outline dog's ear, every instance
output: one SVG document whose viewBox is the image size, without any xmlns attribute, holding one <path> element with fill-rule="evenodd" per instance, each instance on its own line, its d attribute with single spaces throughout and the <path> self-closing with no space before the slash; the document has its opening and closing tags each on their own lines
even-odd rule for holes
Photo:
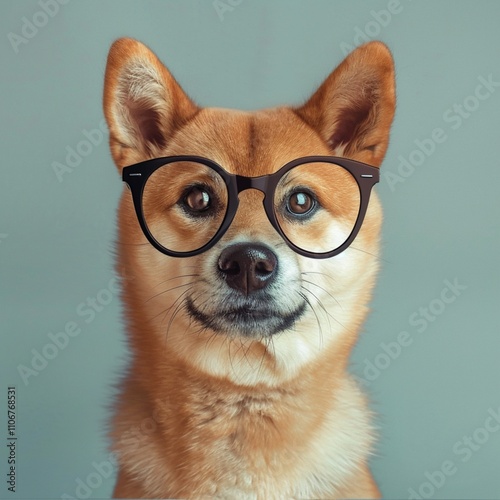
<svg viewBox="0 0 500 500">
<path fill-rule="evenodd" d="M 109 52 L 106 69 L 103 102 L 105 115 L 110 132 L 110 148 L 116 164 L 120 167 L 161 155 L 161 151 L 176 129 L 195 114 L 198 108 L 187 96 L 166 68 L 149 48 L 134 39 L 123 38 L 115 41 Z"/>
<path fill-rule="evenodd" d="M 319 133 L 334 155 L 353 158 L 377 166 L 381 164 L 388 145 L 390 128 L 395 110 L 395 83 L 393 59 L 388 48 L 382 42 L 370 42 L 356 49 L 334 70 L 306 103 L 295 111 L 301 118 Z"/>
</svg>

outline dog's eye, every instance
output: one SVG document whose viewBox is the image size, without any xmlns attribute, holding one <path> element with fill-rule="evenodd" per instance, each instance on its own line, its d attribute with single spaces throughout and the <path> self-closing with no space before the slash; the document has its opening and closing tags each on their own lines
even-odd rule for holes
<svg viewBox="0 0 500 500">
<path fill-rule="evenodd" d="M 316 202 L 312 195 L 306 192 L 301 191 L 292 193 L 288 199 L 287 204 L 287 209 L 291 214 L 296 215 L 306 215 L 313 211 L 316 205 Z"/>
<path fill-rule="evenodd" d="M 184 197 L 184 203 L 191 211 L 198 212 L 202 212 L 210 208 L 211 204 L 211 199 L 210 195 L 203 187 L 199 186 L 194 187 L 190 188 Z"/>
</svg>

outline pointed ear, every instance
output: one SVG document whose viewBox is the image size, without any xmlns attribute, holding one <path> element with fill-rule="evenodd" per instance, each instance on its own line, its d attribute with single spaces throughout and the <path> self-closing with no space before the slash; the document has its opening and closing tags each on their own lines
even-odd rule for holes
<svg viewBox="0 0 500 500">
<path fill-rule="evenodd" d="M 106 69 L 104 92 L 104 112 L 110 132 L 110 147 L 115 163 L 120 167 L 157 156 L 161 156 L 161 152 L 176 129 L 195 114 L 198 108 L 187 96 L 166 68 L 152 52 L 143 44 L 133 39 L 123 38 L 114 42 L 109 52 Z"/>
<path fill-rule="evenodd" d="M 353 158 L 376 166 L 380 165 L 387 149 L 389 138 L 389 133 L 395 110 L 395 83 L 393 59 L 388 48 L 382 42 L 370 42 L 355 50 L 333 71 L 305 105 L 294 111 L 321 136 L 330 149 L 333 155 Z"/>
</svg>

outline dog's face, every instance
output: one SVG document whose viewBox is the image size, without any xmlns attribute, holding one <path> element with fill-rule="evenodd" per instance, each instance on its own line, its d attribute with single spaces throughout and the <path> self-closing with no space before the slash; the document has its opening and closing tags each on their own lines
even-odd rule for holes
<svg viewBox="0 0 500 500">
<path fill-rule="evenodd" d="M 134 334 L 132 341 L 138 351 L 165 350 L 193 368 L 243 384 L 263 383 L 273 385 L 296 375 L 301 366 L 328 355 L 334 363 L 345 363 L 364 316 L 376 273 L 381 212 L 377 197 L 373 192 L 362 229 L 349 249 L 330 259 L 314 259 L 294 253 L 270 223 L 263 208 L 263 193 L 250 189 L 239 194 L 239 207 L 228 230 L 215 246 L 205 252 L 189 258 L 168 257 L 157 250 L 145 239 L 136 217 L 130 193 L 125 190 L 119 211 L 119 268 L 123 271 L 124 298 Z M 195 155 L 213 160 L 230 173 L 251 177 L 271 174 L 290 161 L 304 156 L 321 155 L 345 156 L 378 166 L 385 154 L 394 108 L 394 81 L 392 59 L 384 45 L 373 43 L 358 49 L 338 67 L 305 105 L 296 109 L 282 107 L 253 113 L 195 106 L 159 61 L 143 44 L 125 38 L 113 44 L 108 61 L 104 101 L 112 154 L 119 168 L 158 156 Z M 162 210 L 181 199 L 185 209 L 178 209 L 169 219 L 170 226 L 163 229 L 177 242 L 201 239 L 214 218 L 193 224 L 193 216 L 225 197 L 214 186 L 207 191 L 191 184 L 180 171 L 175 177 L 157 177 L 151 211 L 161 224 Z M 346 217 L 360 204 L 346 178 L 329 179 L 317 169 L 307 180 L 307 189 L 321 194 L 325 204 L 332 203 L 341 215 L 338 220 L 300 226 L 304 238 L 317 248 L 342 226 L 342 216 Z M 290 198 L 300 212 L 309 201 L 303 193 L 295 191 L 295 199 Z"/>
</svg>

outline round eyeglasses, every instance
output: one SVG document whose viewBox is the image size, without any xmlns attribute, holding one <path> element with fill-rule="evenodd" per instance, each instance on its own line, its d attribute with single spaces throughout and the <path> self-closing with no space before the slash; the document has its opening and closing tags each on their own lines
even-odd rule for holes
<svg viewBox="0 0 500 500">
<path fill-rule="evenodd" d="M 339 254 L 352 243 L 360 229 L 366 212 L 372 187 L 379 181 L 379 169 L 351 159 L 329 156 L 308 156 L 291 161 L 272 174 L 258 177 L 246 177 L 229 173 L 212 160 L 203 157 L 183 155 L 152 159 L 123 168 L 123 178 L 131 190 L 135 209 L 139 223 L 148 241 L 159 251 L 172 257 L 189 257 L 202 253 L 215 245 L 222 237 L 231 224 L 238 209 L 240 192 L 253 188 L 264 193 L 263 206 L 269 221 L 291 249 L 301 255 L 313 258 L 328 258 Z"/>
</svg>

